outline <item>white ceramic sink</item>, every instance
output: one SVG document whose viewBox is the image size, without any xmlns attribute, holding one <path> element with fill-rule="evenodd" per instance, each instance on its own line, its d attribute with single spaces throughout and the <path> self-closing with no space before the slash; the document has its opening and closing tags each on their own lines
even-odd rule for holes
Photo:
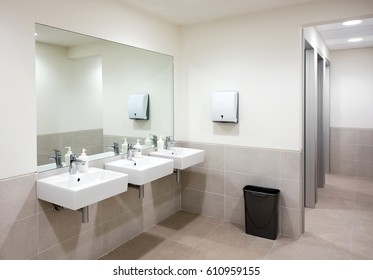
<svg viewBox="0 0 373 280">
<path fill-rule="evenodd" d="M 109 163 L 105 163 L 105 169 L 123 173 L 128 174 L 128 182 L 135 185 L 142 185 L 173 173 L 173 162 L 171 159 L 151 157 L 147 156 L 142 156 L 138 158 L 134 158 L 131 160 L 123 159 L 115 161 Z"/>
<path fill-rule="evenodd" d="M 174 160 L 174 168 L 182 170 L 194 165 L 198 164 L 204 161 L 204 150 L 188 148 L 178 147 L 174 147 L 172 148 L 167 150 L 151 152 L 149 153 L 151 156 L 171 159 Z"/>
<path fill-rule="evenodd" d="M 74 210 L 87 206 L 116 195 L 123 192 L 127 191 L 128 175 L 107 170 L 95 168 L 90 168 L 85 172 L 78 172 L 71 176 L 69 172 L 37 180 L 37 198 Z"/>
</svg>

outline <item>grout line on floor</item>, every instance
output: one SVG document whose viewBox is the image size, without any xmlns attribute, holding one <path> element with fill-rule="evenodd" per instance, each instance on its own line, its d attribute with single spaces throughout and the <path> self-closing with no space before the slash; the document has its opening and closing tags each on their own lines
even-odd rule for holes
<svg viewBox="0 0 373 280">
<path fill-rule="evenodd" d="M 193 246 L 190 248 L 196 248 L 210 236 L 211 236 L 211 234 L 215 232 L 224 222 L 222 219 L 219 224 L 215 226 L 215 228 L 211 230 L 208 234 Z"/>
</svg>

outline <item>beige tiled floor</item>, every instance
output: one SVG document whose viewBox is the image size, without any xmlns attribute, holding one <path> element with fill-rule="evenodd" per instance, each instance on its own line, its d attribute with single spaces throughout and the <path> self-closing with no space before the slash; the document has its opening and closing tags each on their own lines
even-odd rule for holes
<svg viewBox="0 0 373 280">
<path fill-rule="evenodd" d="M 299 240 L 289 238 L 281 236 L 275 241 L 249 235 L 244 232 L 243 226 L 230 223 L 181 211 L 158 224 L 101 258 L 104 259 L 242 259 L 306 259 L 310 260 L 325 259 L 339 260 L 344 259 L 373 259 L 373 180 L 333 175 L 327 175 L 325 188 L 319 190 L 317 207 L 313 209 L 306 209 L 306 231 Z"/>
</svg>

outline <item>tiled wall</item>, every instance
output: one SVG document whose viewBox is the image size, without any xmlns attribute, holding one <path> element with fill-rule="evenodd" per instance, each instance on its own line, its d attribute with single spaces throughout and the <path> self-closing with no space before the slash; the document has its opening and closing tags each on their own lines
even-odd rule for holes
<svg viewBox="0 0 373 280">
<path fill-rule="evenodd" d="M 373 129 L 347 128 L 340 128 L 332 127 L 330 131 L 330 169 L 331 173 L 355 176 L 373 177 Z"/>
<path fill-rule="evenodd" d="M 182 172 L 181 177 L 182 186 L 181 201 L 181 208 L 184 210 L 241 224 L 245 224 L 243 190 L 244 185 L 255 185 L 280 189 L 280 234 L 292 237 L 299 238 L 302 232 L 303 202 L 303 194 L 301 180 L 301 158 L 302 154 L 298 152 L 218 145 L 211 145 L 192 143 L 184 143 L 184 146 L 205 149 L 205 161 L 197 166 L 192 167 Z"/>
<path fill-rule="evenodd" d="M 145 198 L 140 199 L 138 189 L 129 187 L 127 192 L 89 206 L 89 223 L 83 224 L 81 220 L 81 213 L 67 209 L 57 212 L 53 211 L 52 204 L 36 199 L 36 183 L 37 175 L 41 178 L 59 172 L 66 172 L 65 168 L 36 174 L 32 174 L 4 180 L 0 180 L 0 259 L 97 259 L 150 227 L 180 210 L 180 184 L 176 182 L 175 176 L 171 175 L 145 185 Z M 104 160 L 90 162 L 91 167 L 103 167 Z"/>
<path fill-rule="evenodd" d="M 89 208 L 90 222 L 83 225 L 80 212 L 65 209 L 59 212 L 53 211 L 52 204 L 36 199 L 36 179 L 60 172 L 66 172 L 67 168 L 0 180 L 0 259 L 97 259 L 162 220 L 175 213 L 180 209 L 244 225 L 244 204 L 242 187 L 249 184 L 280 189 L 280 234 L 298 238 L 302 231 L 303 208 L 300 167 L 302 154 L 298 152 L 193 143 L 179 143 L 189 147 L 205 149 L 205 161 L 201 164 L 183 171 L 181 175 L 181 184 L 176 182 L 174 174 L 145 185 L 145 198 L 139 199 L 137 189 L 129 188 L 127 192 L 93 205 Z M 90 162 L 91 167 L 102 167 L 105 161 L 117 159 L 113 158 Z"/>
<path fill-rule="evenodd" d="M 103 152 L 103 129 L 92 129 L 90 130 L 84 130 L 68 132 L 61 133 L 47 134 L 37 135 L 37 159 L 38 165 L 42 165 L 46 164 L 53 163 L 53 160 L 48 159 L 48 156 L 54 155 L 54 149 L 60 150 L 63 156 L 68 150 L 64 147 L 71 146 L 73 153 L 80 155 L 82 148 L 86 149 L 88 155 L 95 154 Z"/>
</svg>

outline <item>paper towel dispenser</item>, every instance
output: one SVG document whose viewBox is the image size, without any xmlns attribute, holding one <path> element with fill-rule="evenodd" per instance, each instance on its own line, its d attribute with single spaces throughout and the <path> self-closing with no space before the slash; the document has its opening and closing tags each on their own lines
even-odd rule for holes
<svg viewBox="0 0 373 280">
<path fill-rule="evenodd" d="M 129 119 L 142 120 L 148 120 L 149 118 L 149 94 L 133 94 L 128 96 L 128 113 Z"/>
<path fill-rule="evenodd" d="M 238 91 L 217 91 L 212 94 L 212 122 L 227 122 L 238 123 Z"/>
</svg>

